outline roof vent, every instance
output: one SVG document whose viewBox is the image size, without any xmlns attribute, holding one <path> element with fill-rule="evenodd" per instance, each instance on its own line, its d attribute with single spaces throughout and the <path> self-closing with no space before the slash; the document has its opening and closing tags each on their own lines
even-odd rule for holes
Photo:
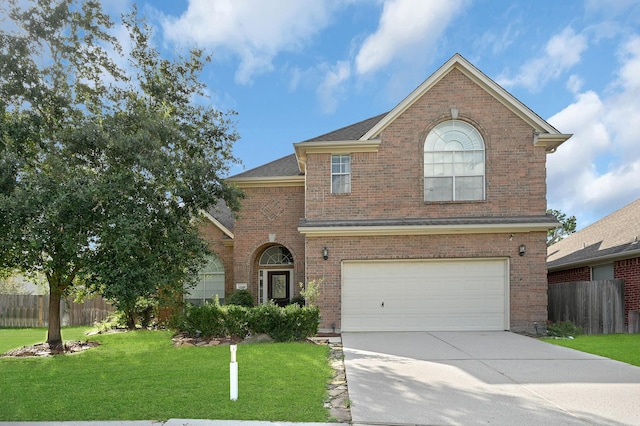
<svg viewBox="0 0 640 426">
<path fill-rule="evenodd" d="M 636 235 L 633 240 L 631 244 L 637 244 L 638 242 L 638 236 Z"/>
</svg>

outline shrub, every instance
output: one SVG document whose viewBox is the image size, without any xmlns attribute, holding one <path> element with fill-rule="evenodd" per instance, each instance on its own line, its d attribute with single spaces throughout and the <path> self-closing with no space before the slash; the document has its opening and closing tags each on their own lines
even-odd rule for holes
<svg viewBox="0 0 640 426">
<path fill-rule="evenodd" d="M 191 306 L 187 308 L 182 323 L 182 327 L 181 331 L 185 331 L 190 335 L 195 336 L 199 334 L 203 337 L 225 336 L 225 329 L 223 315 L 221 307 L 215 304 L 206 304 L 201 306 Z"/>
<path fill-rule="evenodd" d="M 271 301 L 266 304 L 252 308 L 249 312 L 248 317 L 249 328 L 252 333 L 256 333 L 258 334 L 263 333 L 271 335 L 271 330 L 277 327 L 280 321 L 280 314 L 281 308 Z"/>
<path fill-rule="evenodd" d="M 547 335 L 553 337 L 573 337 L 584 333 L 582 327 L 576 326 L 570 321 L 561 322 L 551 323 L 547 324 Z"/>
<path fill-rule="evenodd" d="M 251 331 L 257 333 L 266 333 L 276 341 L 282 342 L 291 341 L 298 341 L 317 334 L 319 321 L 319 309 L 315 307 L 301 307 L 296 304 L 291 304 L 283 308 L 271 303 L 252 309 L 249 325 Z"/>
<path fill-rule="evenodd" d="M 139 322 L 141 327 L 146 328 L 152 325 L 153 320 L 157 317 L 158 301 L 155 299 L 141 297 L 136 301 L 135 308 L 135 315 Z"/>
<path fill-rule="evenodd" d="M 303 283 L 299 283 L 301 289 L 300 293 L 306 301 L 309 306 L 315 306 L 318 299 L 320 295 L 320 287 L 324 281 L 324 277 L 316 280 L 310 280 L 305 286 Z"/>
<path fill-rule="evenodd" d="M 145 328 L 155 325 L 155 319 L 157 318 L 158 302 L 156 299 L 140 297 L 137 300 L 133 308 L 130 313 L 132 315 L 135 325 Z M 96 324 L 99 330 L 106 331 L 113 329 L 117 329 L 128 328 L 129 313 L 128 313 L 121 309 L 112 313 L 103 321 Z"/>
<path fill-rule="evenodd" d="M 195 307 L 191 306 L 187 308 L 184 314 L 174 318 L 171 323 L 172 328 L 193 336 L 197 335 L 199 330 L 201 337 L 223 337 L 232 336 L 245 337 L 248 333 L 261 334 L 267 334 L 276 341 L 298 341 L 317 334 L 320 317 L 318 307 L 301 307 L 295 303 L 282 308 L 272 302 L 256 307 L 250 308 L 234 305 L 221 306 L 209 305 Z"/>
<path fill-rule="evenodd" d="M 230 336 L 234 336 L 243 338 L 246 337 L 249 332 L 248 321 L 248 308 L 237 305 L 228 305 L 223 307 L 222 308 L 226 334 Z"/>
<path fill-rule="evenodd" d="M 301 295 L 297 295 L 291 299 L 291 303 L 289 304 L 295 304 L 299 306 L 300 307 L 304 307 L 305 305 L 305 300 L 303 296 Z"/>
<path fill-rule="evenodd" d="M 227 297 L 226 304 L 229 305 L 237 305 L 247 307 L 254 307 L 254 299 L 252 294 L 247 290 L 236 290 Z"/>
</svg>

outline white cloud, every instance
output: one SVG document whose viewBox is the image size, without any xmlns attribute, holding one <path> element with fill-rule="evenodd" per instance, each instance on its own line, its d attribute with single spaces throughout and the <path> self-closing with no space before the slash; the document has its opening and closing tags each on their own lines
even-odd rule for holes
<svg viewBox="0 0 640 426">
<path fill-rule="evenodd" d="M 583 79 L 576 75 L 571 75 L 568 80 L 566 84 L 567 89 L 572 93 L 574 94 L 578 94 L 582 88 L 582 87 L 584 83 Z"/>
<path fill-rule="evenodd" d="M 465 3 L 463 0 L 455 0 L 439 2 L 431 2 L 412 0 L 390 0 L 385 2 L 377 31 L 366 38 L 355 59 L 355 67 L 357 74 L 362 75 L 374 72 L 387 65 L 395 59 L 409 60 L 414 59 L 416 55 L 421 55 L 435 44 L 453 18 L 462 10 Z"/>
<path fill-rule="evenodd" d="M 548 120 L 553 125 L 564 132 L 574 133 L 573 137 L 563 144 L 556 153 L 548 157 L 548 198 L 550 207 L 578 216 L 578 224 L 580 228 L 638 198 L 640 194 L 640 152 L 637 148 L 638 142 L 637 124 L 640 119 L 640 37 L 634 37 L 624 44 L 621 53 L 621 66 L 611 95 L 602 98 L 592 91 L 578 94 L 575 102 Z M 581 212 L 591 212 L 592 216 L 586 216 Z"/>
<path fill-rule="evenodd" d="M 575 65 L 580 61 L 582 53 L 587 49 L 587 40 L 585 36 L 581 34 L 576 34 L 569 26 L 560 33 L 550 38 L 545 47 L 544 52 L 540 57 L 531 60 L 522 65 L 517 75 L 512 78 L 504 74 L 497 79 L 498 83 L 506 87 L 522 86 L 534 91 L 538 90 L 545 85 L 548 81 L 558 78 L 561 74 Z"/>
<path fill-rule="evenodd" d="M 272 70 L 274 57 L 284 51 L 298 51 L 315 35 L 329 24 L 329 15 L 335 4 L 331 2 L 319 1 L 279 0 L 263 1 L 203 0 L 189 0 L 188 9 L 179 17 L 165 17 L 162 23 L 165 37 L 172 42 L 195 42 L 200 46 L 232 52 L 240 58 L 240 64 L 235 77 L 238 83 L 249 84 L 254 76 Z"/>
<path fill-rule="evenodd" d="M 326 113 L 331 113 L 335 112 L 338 103 L 338 99 L 344 91 L 343 84 L 348 80 L 351 75 L 351 67 L 349 61 L 339 61 L 326 72 L 326 73 L 323 81 L 317 90 L 318 97 L 321 103 L 322 110 Z"/>
</svg>

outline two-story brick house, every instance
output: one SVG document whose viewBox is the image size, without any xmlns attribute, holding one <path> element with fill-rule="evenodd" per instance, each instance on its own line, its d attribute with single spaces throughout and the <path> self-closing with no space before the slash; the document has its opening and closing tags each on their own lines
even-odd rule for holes
<svg viewBox="0 0 640 426">
<path fill-rule="evenodd" d="M 391 111 L 315 138 L 293 144 L 295 153 L 228 179 L 246 191 L 239 218 L 233 221 L 222 208 L 211 213 L 205 232 L 217 255 L 216 268 L 224 270 L 224 293 L 247 287 L 259 303 L 272 299 L 281 304 L 300 292 L 298 283 L 322 279 L 319 305 L 322 317 L 321 330 L 329 331 L 402 330 L 530 330 L 547 319 L 546 232 L 558 223 L 546 213 L 546 156 L 571 136 L 558 131 L 460 56 L 456 54 Z"/>
</svg>

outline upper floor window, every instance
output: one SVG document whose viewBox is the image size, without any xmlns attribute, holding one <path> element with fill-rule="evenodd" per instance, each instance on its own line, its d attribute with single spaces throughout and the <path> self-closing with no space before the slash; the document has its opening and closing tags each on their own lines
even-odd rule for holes
<svg viewBox="0 0 640 426">
<path fill-rule="evenodd" d="M 464 121 L 456 120 L 450 120 L 439 124 L 430 132 L 426 138 L 424 146 L 424 198 L 426 202 L 439 201 L 450 201 L 481 200 L 485 199 L 485 158 L 484 143 L 481 135 L 474 127 Z"/>
<path fill-rule="evenodd" d="M 351 191 L 351 158 L 349 154 L 343 154 L 341 155 L 332 155 L 331 166 L 331 192 L 335 194 L 350 193 Z"/>
</svg>

